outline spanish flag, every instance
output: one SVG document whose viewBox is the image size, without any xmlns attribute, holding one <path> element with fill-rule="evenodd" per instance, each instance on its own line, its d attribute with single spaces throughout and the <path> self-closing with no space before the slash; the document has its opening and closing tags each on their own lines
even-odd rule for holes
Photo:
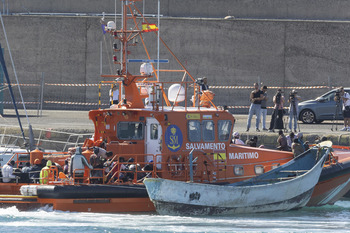
<svg viewBox="0 0 350 233">
<path fill-rule="evenodd" d="M 154 24 L 152 24 L 142 23 L 142 32 L 145 32 L 158 31 L 158 27 Z"/>
</svg>

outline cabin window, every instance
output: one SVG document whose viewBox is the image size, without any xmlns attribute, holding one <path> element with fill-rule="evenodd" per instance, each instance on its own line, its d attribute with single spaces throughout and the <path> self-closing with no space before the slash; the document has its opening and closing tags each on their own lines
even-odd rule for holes
<svg viewBox="0 0 350 233">
<path fill-rule="evenodd" d="M 219 120 L 218 123 L 218 137 L 220 141 L 225 141 L 229 140 L 230 136 L 231 129 L 232 125 L 232 122 L 229 120 Z"/>
<path fill-rule="evenodd" d="M 151 124 L 150 129 L 151 133 L 150 131 L 150 139 L 154 140 L 158 139 L 158 124 Z"/>
<path fill-rule="evenodd" d="M 242 176 L 244 174 L 244 170 L 243 166 L 239 165 L 235 165 L 233 169 L 234 169 L 234 174 L 237 176 Z"/>
<path fill-rule="evenodd" d="M 214 123 L 215 122 L 206 120 L 202 122 L 202 135 L 203 141 L 214 141 L 215 139 L 214 127 Z"/>
<path fill-rule="evenodd" d="M 144 124 L 141 122 L 119 122 L 117 128 L 117 135 L 119 139 L 128 140 L 140 140 L 144 138 Z"/>
<path fill-rule="evenodd" d="M 260 165 L 255 165 L 255 173 L 256 175 L 260 175 L 264 173 L 264 166 Z"/>
<path fill-rule="evenodd" d="M 201 139 L 201 132 L 200 121 L 194 120 L 190 120 L 192 121 L 188 121 L 188 138 L 190 142 L 199 142 Z"/>
</svg>

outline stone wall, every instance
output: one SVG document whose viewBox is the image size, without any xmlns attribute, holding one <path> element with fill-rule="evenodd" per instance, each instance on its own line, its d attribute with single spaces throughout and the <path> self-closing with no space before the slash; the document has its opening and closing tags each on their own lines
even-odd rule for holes
<svg viewBox="0 0 350 233">
<path fill-rule="evenodd" d="M 331 20 L 350 20 L 350 2 L 346 0 L 295 0 L 293 1 L 279 0 L 189 0 L 160 0 L 161 15 L 175 17 L 192 17 L 215 18 L 222 18 L 229 15 L 239 18 L 277 19 L 304 19 Z M 105 0 L 101 1 L 91 0 L 44 0 L 11 0 L 5 7 L 5 11 L 13 14 L 18 13 L 66 13 L 93 14 L 105 12 L 113 15 L 116 1 L 117 12 L 120 12 L 121 5 L 120 0 Z M 145 13 L 150 14 L 157 14 L 157 4 L 158 0 L 146 0 Z M 138 3 L 138 7 L 142 10 L 142 5 Z M 1 4 L 0 9 L 4 8 Z"/>
<path fill-rule="evenodd" d="M 269 87 L 286 87 L 328 85 L 337 86 L 349 86 L 350 62 L 350 25 L 348 21 L 311 21 L 239 19 L 231 20 L 218 19 L 170 18 L 163 17 L 160 27 L 162 37 L 194 77 L 208 77 L 210 86 L 223 86 L 250 85 L 259 80 Z M 97 84 L 100 80 L 100 50 L 101 44 L 103 49 L 103 73 L 115 72 L 116 67 L 111 65 L 111 53 L 106 52 L 111 46 L 111 38 L 103 34 L 98 17 L 36 16 L 3 16 L 4 22 L 19 80 L 23 84 L 40 84 L 43 71 L 45 78 L 44 82 L 50 84 L 64 83 L 77 84 Z M 44 85 L 44 101 L 73 101 L 91 103 L 97 103 L 98 99 L 97 87 L 61 87 Z M 217 105 L 247 106 L 250 89 L 213 89 L 216 94 L 214 101 Z M 23 86 L 25 102 L 38 101 L 40 86 Z M 98 106 L 84 105 L 70 105 L 53 103 L 44 105 L 45 108 L 56 109 L 87 109 Z M 312 89 L 299 92 L 304 100 L 316 97 L 329 89 Z M 0 41 L 5 50 L 6 59 L 12 82 L 15 82 L 3 33 L 1 29 Z M 146 58 L 141 46 L 130 48 L 130 58 Z M 170 59 L 170 64 L 165 64 L 164 68 L 173 67 L 176 63 L 161 45 L 161 59 Z M 148 48 L 155 59 L 156 45 Z M 138 73 L 139 63 L 129 70 Z M 160 77 L 165 81 L 175 80 L 172 77 Z M 145 35 L 147 42 L 152 41 L 151 34 Z M 269 89 L 269 95 L 273 95 L 276 89 Z M 104 101 L 108 102 L 108 95 L 104 92 Z M 7 93 L 4 100 L 10 100 Z M 35 104 L 29 108 L 37 108 Z M 291 90 L 286 88 L 286 94 Z"/>
</svg>

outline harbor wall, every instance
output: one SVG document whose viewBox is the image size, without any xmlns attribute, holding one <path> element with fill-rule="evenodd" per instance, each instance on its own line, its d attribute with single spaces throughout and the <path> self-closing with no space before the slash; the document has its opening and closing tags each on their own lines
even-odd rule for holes
<svg viewBox="0 0 350 233">
<path fill-rule="evenodd" d="M 239 18 L 276 19 L 304 19 L 331 20 L 350 20 L 350 2 L 346 0 L 295 0 L 293 1 L 279 0 L 188 0 L 160 0 L 161 14 L 165 16 L 178 17 L 193 17 L 216 18 L 222 18 L 229 15 Z M 45 0 L 44 4 L 42 0 L 12 0 L 1 6 L 0 7 L 11 14 L 47 13 L 98 14 L 104 12 L 107 14 L 114 14 L 115 2 L 117 3 L 116 7 L 119 13 L 121 5 L 120 0 L 105 0 L 101 1 L 91 0 Z M 158 0 L 146 0 L 145 11 L 146 14 L 157 14 L 157 4 Z M 142 5 L 138 3 L 139 10 L 143 9 Z"/>
<path fill-rule="evenodd" d="M 253 82 L 260 81 L 267 86 L 280 87 L 313 86 L 323 85 L 340 86 L 349 86 L 350 62 L 350 23 L 346 21 L 237 19 L 230 20 L 216 19 L 163 17 L 160 26 L 162 38 L 187 68 L 191 75 L 196 78 L 205 76 L 209 78 L 209 86 L 251 86 Z M 72 109 L 76 110 L 98 108 L 98 86 L 58 86 L 46 84 L 97 84 L 100 80 L 100 52 L 102 46 L 102 73 L 115 72 L 116 67 L 111 64 L 111 38 L 101 32 L 100 17 L 84 16 L 36 16 L 15 15 L 3 17 L 9 43 L 19 82 L 28 86 L 21 86 L 24 100 L 29 108 L 37 108 L 40 98 L 41 82 L 45 82 L 43 100 L 45 109 Z M 248 106 L 250 89 L 220 89 L 212 87 L 216 95 L 214 101 L 217 105 L 240 106 Z M 316 88 L 298 91 L 304 100 L 314 98 L 329 90 Z M 5 50 L 6 60 L 12 83 L 16 83 L 3 32 L 0 31 L 0 41 Z M 145 55 L 141 46 L 130 48 L 130 57 L 140 58 L 139 53 Z M 175 62 L 162 46 L 159 57 L 171 60 L 166 66 L 172 67 Z M 102 89 L 102 101 L 108 105 L 108 89 Z M 247 109 L 232 108 L 233 113 L 247 112 Z M 152 57 L 155 57 L 156 45 L 149 47 Z M 139 63 L 129 69 L 139 73 Z M 165 81 L 175 81 L 175 79 L 160 76 Z M 10 101 L 9 94 L 5 93 L 5 101 Z M 270 89 L 268 94 L 273 95 L 276 89 Z M 15 96 L 19 99 L 18 90 L 15 89 Z M 285 88 L 286 96 L 291 89 Z M 155 22 L 155 18 L 150 18 L 150 22 Z M 11 104 L 4 107 L 12 108 Z"/>
</svg>

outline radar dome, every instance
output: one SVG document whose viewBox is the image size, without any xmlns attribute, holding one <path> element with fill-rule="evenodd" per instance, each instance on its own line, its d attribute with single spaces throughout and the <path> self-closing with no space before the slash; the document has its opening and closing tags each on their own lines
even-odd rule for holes
<svg viewBox="0 0 350 233">
<path fill-rule="evenodd" d="M 181 102 L 185 100 L 185 91 L 184 87 L 179 84 L 174 84 L 170 86 L 168 90 L 168 97 L 169 101 L 174 102 Z"/>
<path fill-rule="evenodd" d="M 141 75 L 151 75 L 153 71 L 153 68 L 151 64 L 149 63 L 143 63 L 140 67 L 140 71 Z"/>
<path fill-rule="evenodd" d="M 109 30 L 115 30 L 116 29 L 116 25 L 114 21 L 109 21 L 107 24 L 106 28 Z"/>
</svg>

